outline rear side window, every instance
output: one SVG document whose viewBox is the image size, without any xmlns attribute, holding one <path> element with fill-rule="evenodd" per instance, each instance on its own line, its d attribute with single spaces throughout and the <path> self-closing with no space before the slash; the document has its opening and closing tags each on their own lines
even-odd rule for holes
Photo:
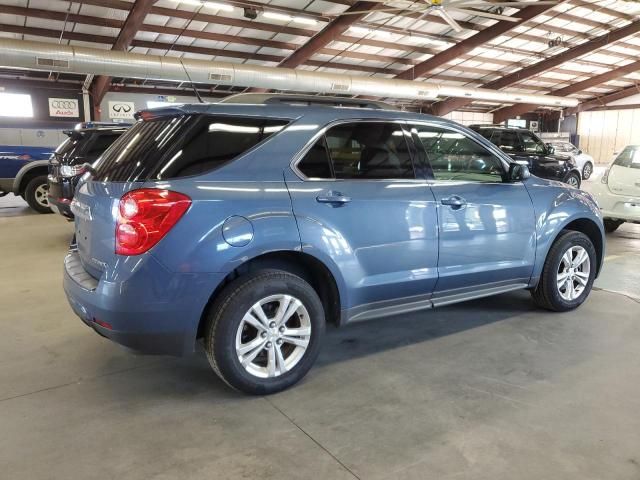
<svg viewBox="0 0 640 480">
<path fill-rule="evenodd" d="M 329 129 L 326 133 L 312 148 L 298 165 L 298 169 L 309 178 L 363 179 L 414 179 L 415 175 L 411 158 L 403 128 L 399 124 L 380 122 L 362 122 L 337 125 Z"/>
<path fill-rule="evenodd" d="M 614 160 L 614 165 L 630 168 L 640 169 L 640 146 L 634 146 L 632 147 L 628 147 Z"/>
<path fill-rule="evenodd" d="M 93 178 L 98 181 L 137 181 L 169 179 L 200 174 L 213 170 L 231 161 L 263 141 L 286 126 L 287 121 L 250 117 L 219 116 L 203 115 L 181 115 L 138 122 L 109 148 L 94 166 L 97 173 Z"/>
</svg>

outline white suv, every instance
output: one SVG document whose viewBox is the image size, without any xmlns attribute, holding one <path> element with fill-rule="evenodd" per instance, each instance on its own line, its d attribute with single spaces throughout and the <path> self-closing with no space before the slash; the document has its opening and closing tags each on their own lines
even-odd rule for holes
<svg viewBox="0 0 640 480">
<path fill-rule="evenodd" d="M 606 232 L 613 232 L 623 223 L 627 222 L 640 223 L 640 145 L 629 145 L 619 154 L 603 175 L 600 182 L 594 183 L 589 190 L 595 196 L 604 218 Z"/>
<path fill-rule="evenodd" d="M 551 144 L 554 147 L 556 156 L 568 156 L 573 158 L 576 162 L 576 166 L 581 173 L 583 180 L 589 179 L 594 170 L 594 161 L 593 157 L 585 153 L 569 142 L 565 141 L 552 141 Z"/>
</svg>

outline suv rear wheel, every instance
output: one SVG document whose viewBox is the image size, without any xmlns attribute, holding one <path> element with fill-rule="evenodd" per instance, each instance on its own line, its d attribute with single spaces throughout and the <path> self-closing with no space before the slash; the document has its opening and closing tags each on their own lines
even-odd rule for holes
<svg viewBox="0 0 640 480">
<path fill-rule="evenodd" d="M 586 162 L 583 168 L 582 176 L 584 180 L 585 180 L 589 179 L 593 171 L 593 166 L 591 162 Z"/>
<path fill-rule="evenodd" d="M 221 379 L 234 388 L 249 394 L 271 394 L 287 388 L 302 379 L 316 360 L 325 327 L 325 316 L 321 301 L 313 288 L 302 278 L 282 270 L 262 270 L 238 278 L 225 287 L 210 309 L 205 338 L 205 348 L 211 366 Z"/>
<path fill-rule="evenodd" d="M 533 298 L 537 305 L 548 310 L 559 311 L 568 311 L 576 308 L 584 302 L 590 293 L 594 281 L 597 264 L 597 258 L 595 249 L 590 239 L 584 233 L 573 231 L 563 231 L 553 244 L 546 258 L 541 277 L 537 287 L 532 292 Z"/>
<path fill-rule="evenodd" d="M 48 200 L 48 189 L 49 189 L 47 177 L 46 175 L 40 175 L 29 180 L 25 189 L 23 197 L 32 209 L 39 213 L 52 213 Z"/>
</svg>

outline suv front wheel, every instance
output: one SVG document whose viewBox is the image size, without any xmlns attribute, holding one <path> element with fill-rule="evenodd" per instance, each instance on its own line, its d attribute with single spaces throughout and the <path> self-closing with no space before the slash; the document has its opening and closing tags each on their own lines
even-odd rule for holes
<svg viewBox="0 0 640 480">
<path fill-rule="evenodd" d="M 249 394 L 270 394 L 286 389 L 304 377 L 316 360 L 325 327 L 325 317 L 322 304 L 314 289 L 302 278 L 282 270 L 261 270 L 238 278 L 225 287 L 210 309 L 205 338 L 205 348 L 210 364 L 219 377 L 232 387 Z"/>
<path fill-rule="evenodd" d="M 579 174 L 577 172 L 573 171 L 573 172 L 569 173 L 565 179 L 564 178 L 564 183 L 576 188 L 580 188 L 581 183 L 581 179 Z"/>
<path fill-rule="evenodd" d="M 554 243 L 547 255 L 540 280 L 536 288 L 531 292 L 534 300 L 539 307 L 554 311 L 568 311 L 576 308 L 584 302 L 590 293 L 595 277 L 597 265 L 597 257 L 595 249 L 590 239 L 584 233 L 573 231 L 563 231 Z"/>
</svg>

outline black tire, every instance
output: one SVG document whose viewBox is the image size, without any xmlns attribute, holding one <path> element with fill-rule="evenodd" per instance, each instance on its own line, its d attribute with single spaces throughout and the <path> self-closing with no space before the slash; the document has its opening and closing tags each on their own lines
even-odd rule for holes
<svg viewBox="0 0 640 480">
<path fill-rule="evenodd" d="M 573 231 L 562 231 L 552 246 L 547 255 L 540 280 L 536 288 L 531 291 L 533 299 L 538 306 L 545 309 L 558 312 L 573 310 L 582 304 L 588 296 L 592 288 L 597 267 L 597 254 L 591 241 L 584 233 Z M 587 251 L 590 262 L 590 274 L 586 285 L 582 293 L 571 302 L 561 297 L 557 284 L 557 276 L 563 254 L 572 246 L 581 246 Z"/>
<path fill-rule="evenodd" d="M 48 181 L 46 175 L 40 175 L 29 180 L 25 189 L 23 197 L 31 208 L 37 212 L 43 214 L 54 213 L 48 205 L 48 201 L 44 204 L 42 201 L 39 188 L 44 187 L 48 190 Z"/>
<path fill-rule="evenodd" d="M 207 320 L 204 344 L 208 359 L 213 369 L 222 380 L 232 387 L 248 394 L 261 395 L 271 394 L 286 389 L 301 380 L 307 373 L 317 358 L 325 328 L 325 315 L 321 301 L 314 289 L 304 280 L 298 276 L 282 270 L 265 269 L 242 276 L 233 281 L 223 289 L 209 310 Z M 297 364 L 284 374 L 268 378 L 261 378 L 247 371 L 238 358 L 236 351 L 236 336 L 244 316 L 256 302 L 269 296 L 280 294 L 290 295 L 300 300 L 307 310 L 311 327 L 311 335 L 306 349 Z"/>
<path fill-rule="evenodd" d="M 566 176 L 564 180 L 564 183 L 574 186 L 574 187 L 579 189 L 581 185 L 581 177 L 577 172 L 573 171 Z"/>
<path fill-rule="evenodd" d="M 591 176 L 593 172 L 593 166 L 591 162 L 587 162 L 583 167 L 582 176 L 583 180 L 588 180 Z"/>
<path fill-rule="evenodd" d="M 603 219 L 605 231 L 608 233 L 612 233 L 618 229 L 624 222 L 624 221 L 608 219 Z"/>
</svg>

